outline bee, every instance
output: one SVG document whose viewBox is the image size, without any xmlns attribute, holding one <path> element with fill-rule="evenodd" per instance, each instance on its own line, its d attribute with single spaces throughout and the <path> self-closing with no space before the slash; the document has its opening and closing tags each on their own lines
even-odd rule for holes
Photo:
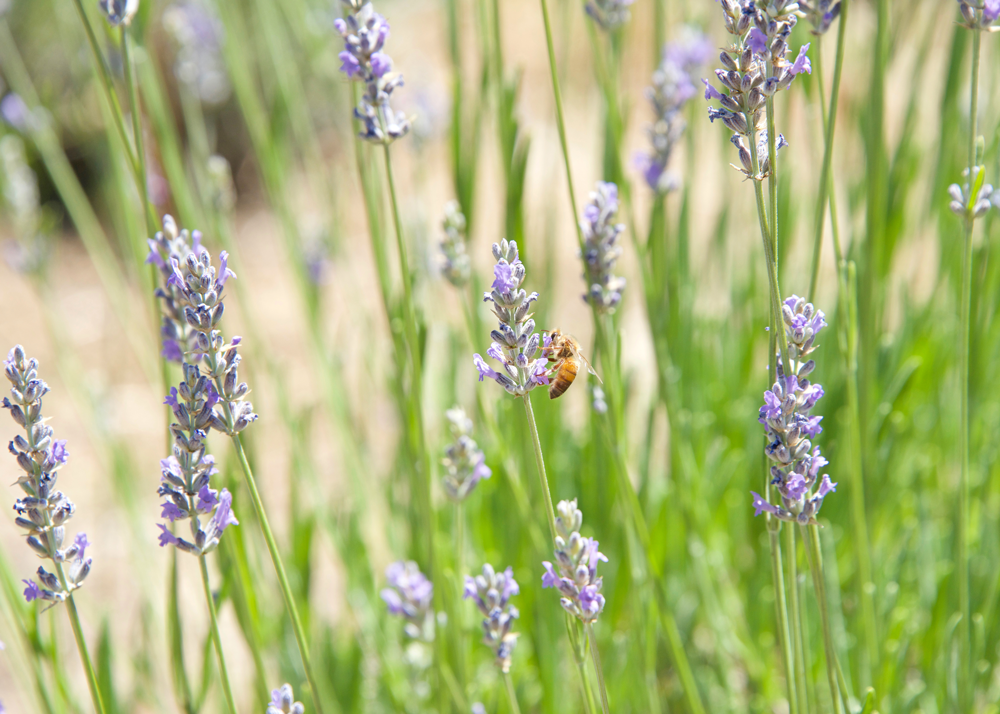
<svg viewBox="0 0 1000 714">
<path fill-rule="evenodd" d="M 582 352 L 579 344 L 576 339 L 558 329 L 554 329 L 548 332 L 550 339 L 549 345 L 543 349 L 543 356 L 553 363 L 552 370 L 556 375 L 551 384 L 549 390 L 550 399 L 555 399 L 564 394 L 577 377 L 581 363 L 585 364 L 589 373 L 594 375 L 600 383 L 600 378 Z"/>
</svg>

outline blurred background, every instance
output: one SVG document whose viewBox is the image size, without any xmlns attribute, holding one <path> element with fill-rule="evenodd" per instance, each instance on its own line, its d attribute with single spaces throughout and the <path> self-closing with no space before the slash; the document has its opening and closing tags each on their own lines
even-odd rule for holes
<svg viewBox="0 0 1000 714">
<path fill-rule="evenodd" d="M 142 1 L 134 27 L 151 202 L 186 228 L 200 228 L 212 253 L 229 249 L 238 278 L 227 299 L 226 335 L 243 335 L 243 368 L 259 420 L 246 435 L 257 478 L 300 597 L 329 699 L 346 711 L 440 711 L 423 664 L 378 598 L 386 564 L 413 554 L 413 536 L 395 340 L 402 328 L 387 312 L 374 244 L 389 252 L 390 287 L 399 285 L 387 202 L 367 214 L 358 168 L 380 158 L 356 146 L 350 86 L 338 69 L 342 41 L 332 25 L 342 8 L 333 0 Z M 859 699 L 873 685 L 879 712 L 955 712 L 956 642 L 955 528 L 958 469 L 958 302 L 963 227 L 947 209 L 947 185 L 960 180 L 968 132 L 968 32 L 958 26 L 955 2 L 852 0 L 848 20 L 831 185 L 845 254 L 855 263 L 861 441 L 852 453 L 838 280 L 828 221 L 815 300 L 829 320 L 814 376 L 826 388 L 822 444 L 838 489 L 823 509 L 822 544 L 844 683 Z M 170 640 L 167 613 L 173 554 L 156 546 L 158 460 L 165 456 L 165 422 L 143 211 L 106 104 L 78 13 L 69 0 L 0 0 L 0 179 L 5 197 L 0 222 L 0 349 L 22 343 L 51 388 L 44 410 L 72 455 L 59 483 L 78 505 L 72 525 L 93 542 L 94 572 L 76 598 L 114 712 L 222 711 L 196 565 L 182 554 L 177 565 L 184 642 Z M 523 711 L 582 710 L 557 596 L 539 589 L 541 511 L 530 529 L 514 509 L 518 489 L 536 504 L 538 485 L 520 405 L 488 381 L 480 385 L 470 356 L 489 347 L 492 314 L 471 296 L 489 287 L 493 241 L 518 239 L 540 328 L 562 327 L 590 351 L 594 338 L 566 190 L 539 3 L 529 0 L 499 2 L 505 95 L 491 61 L 492 5 L 476 0 L 379 0 L 393 30 L 387 48 L 405 81 L 392 100 L 414 118 L 412 133 L 392 147 L 403 220 L 425 330 L 424 412 L 434 467 L 450 439 L 444 410 L 465 406 L 493 473 L 464 505 L 469 528 L 466 568 L 513 565 L 523 593 L 513 674 Z M 700 90 L 684 109 L 688 127 L 670 162 L 679 187 L 665 199 L 671 262 L 669 310 L 652 315 L 631 235 L 619 265 L 629 284 L 617 317 L 625 391 L 625 449 L 694 678 L 708 711 L 786 711 L 765 525 L 749 508 L 764 469 L 757 412 L 767 381 L 767 282 L 752 193 L 724 129 L 709 124 Z M 614 711 L 688 711 L 681 674 L 642 581 L 593 406 L 593 387 L 582 379 L 563 399 L 535 401 L 554 499 L 579 498 L 587 533 L 602 541 L 608 605 L 597 630 Z M 999 237 L 994 210 L 976 228 L 973 296 L 971 581 L 976 711 L 996 712 L 1000 693 L 1000 490 L 996 312 L 1000 275 L 991 251 Z M 264 711 L 267 691 L 286 681 L 304 687 L 301 665 L 232 451 L 220 441 L 215 450 L 242 524 L 212 561 L 230 670 L 243 709 Z M 9 713 L 90 711 L 66 617 L 23 602 L 20 583 L 38 567 L 9 511 L 0 521 L 0 698 Z M 790 44 L 812 43 L 813 74 L 800 76 L 778 102 L 778 127 L 791 145 L 780 154 L 780 267 L 784 294 L 808 293 L 823 138 L 820 92 L 829 92 L 836 31 L 818 41 L 801 22 Z M 628 228 L 645 245 L 656 197 L 632 163 L 654 118 L 644 92 L 661 57 L 657 41 L 680 42 L 700 31 L 716 49 L 729 42 L 715 2 L 663 2 L 637 0 L 622 33 L 618 91 L 623 117 L 620 164 L 628 185 Z M 610 180 L 604 142 L 607 112 L 588 18 L 578 0 L 550 0 L 578 205 L 598 180 Z M 470 631 L 458 656 L 467 703 L 507 711 L 473 606 L 457 601 L 439 632 Z M 999 182 L 998 38 L 984 34 L 979 116 L 989 181 Z M 441 277 L 444 208 L 457 198 L 466 212 L 473 284 L 460 292 Z M 811 702 L 829 711 L 820 627 L 810 582 L 802 577 Z M 462 560 L 448 552 L 455 515 L 438 484 L 433 484 L 442 572 L 452 582 Z M 118 34 L 107 27 L 94 2 L 83 2 L 116 82 L 123 82 Z M 860 489 L 870 545 L 871 581 L 859 575 L 855 489 Z M 514 126 L 524 180 L 511 205 L 509 148 L 499 136 Z M 878 637 L 863 620 L 862 596 L 873 598 Z M 655 342 L 667 334 L 672 363 L 664 364 Z M 176 652 L 183 652 L 188 682 L 177 682 Z M 712 77 L 716 52 L 694 77 Z M 816 50 L 821 51 L 826 87 L 818 83 Z M 264 658 L 256 662 L 247 638 L 257 638 Z M 10 458 L 1 469 L 10 484 L 17 468 Z"/>
</svg>

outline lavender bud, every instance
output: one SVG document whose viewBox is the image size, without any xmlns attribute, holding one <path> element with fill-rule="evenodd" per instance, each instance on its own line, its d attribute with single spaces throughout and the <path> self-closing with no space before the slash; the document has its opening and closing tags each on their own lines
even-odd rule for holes
<svg viewBox="0 0 1000 714">
<path fill-rule="evenodd" d="M 286 683 L 279 688 L 271 691 L 272 700 L 267 707 L 266 714 L 304 714 L 305 708 L 301 702 L 295 702 L 293 692 L 291 685 Z"/>
</svg>

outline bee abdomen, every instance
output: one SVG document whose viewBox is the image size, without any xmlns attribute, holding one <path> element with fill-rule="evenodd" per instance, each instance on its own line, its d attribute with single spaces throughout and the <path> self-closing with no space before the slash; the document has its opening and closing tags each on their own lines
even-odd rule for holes
<svg viewBox="0 0 1000 714">
<path fill-rule="evenodd" d="M 554 399 L 559 397 L 566 391 L 576 378 L 578 371 L 578 365 L 572 360 L 566 359 L 562 364 L 558 371 L 557 375 L 550 388 L 549 393 L 550 399 Z"/>
</svg>

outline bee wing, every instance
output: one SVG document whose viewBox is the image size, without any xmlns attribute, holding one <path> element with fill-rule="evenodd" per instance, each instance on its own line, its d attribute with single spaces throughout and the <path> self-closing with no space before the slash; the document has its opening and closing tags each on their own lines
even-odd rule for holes
<svg viewBox="0 0 1000 714">
<path fill-rule="evenodd" d="M 587 367 L 589 373 L 595 377 L 601 385 L 603 385 L 603 381 L 593 367 L 589 361 L 579 350 L 576 354 L 584 363 Z"/>
</svg>

